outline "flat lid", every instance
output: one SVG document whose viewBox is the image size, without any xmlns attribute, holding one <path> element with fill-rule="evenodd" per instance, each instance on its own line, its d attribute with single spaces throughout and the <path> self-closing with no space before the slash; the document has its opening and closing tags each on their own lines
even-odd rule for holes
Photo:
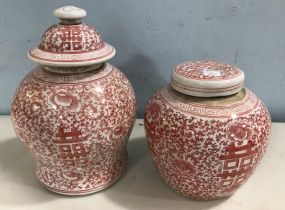
<svg viewBox="0 0 285 210">
<path fill-rule="evenodd" d="M 195 96 L 200 97 L 210 97 L 225 96 L 234 94 L 238 92 L 243 88 L 244 80 L 244 74 L 242 70 L 237 67 L 233 65 L 220 62 L 216 61 L 194 61 L 192 62 L 187 62 L 177 65 L 175 69 L 173 70 L 171 80 L 171 86 L 176 90 L 187 95 Z"/>
<path fill-rule="evenodd" d="M 104 62 L 112 58 L 115 54 L 115 50 L 113 47 L 102 40 L 99 34 L 94 27 L 88 25 L 81 22 L 81 18 L 86 17 L 86 10 L 72 6 L 66 6 L 54 10 L 54 15 L 60 19 L 60 23 L 50 27 L 43 33 L 42 38 L 38 46 L 29 51 L 28 55 L 31 60 L 37 63 L 49 66 L 69 67 L 76 66 L 83 66 L 92 65 Z"/>
</svg>

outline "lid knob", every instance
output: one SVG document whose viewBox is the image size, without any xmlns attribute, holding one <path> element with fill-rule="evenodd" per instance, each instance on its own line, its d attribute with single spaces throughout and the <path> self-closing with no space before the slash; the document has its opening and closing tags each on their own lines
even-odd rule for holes
<svg viewBox="0 0 285 210">
<path fill-rule="evenodd" d="M 233 65 L 220 62 L 216 61 L 196 61 L 192 62 L 187 62 L 180 64 L 173 70 L 171 80 L 171 86 L 177 91 L 188 95 L 200 97 L 210 97 L 225 96 L 237 93 L 243 88 L 244 80 L 244 74 L 242 70 L 237 67 Z"/>
<path fill-rule="evenodd" d="M 70 6 L 71 5 L 62 7 L 59 8 L 54 10 L 53 15 L 63 20 L 73 20 L 80 19 L 86 16 L 86 14 L 87 14 L 85 10 L 74 6 Z"/>
</svg>

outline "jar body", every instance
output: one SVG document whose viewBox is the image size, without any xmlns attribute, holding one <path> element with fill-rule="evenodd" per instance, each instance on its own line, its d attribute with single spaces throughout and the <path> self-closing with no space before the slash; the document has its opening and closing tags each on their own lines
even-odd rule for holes
<svg viewBox="0 0 285 210">
<path fill-rule="evenodd" d="M 126 166 L 127 158 L 127 143 L 135 121 L 136 109 L 136 103 L 133 88 L 125 76 L 112 65 L 105 63 L 102 68 L 86 72 L 68 75 L 48 72 L 40 66 L 27 75 L 20 85 L 14 98 L 12 108 L 12 119 L 16 133 L 32 153 L 36 161 L 36 174 L 41 183 L 54 192 L 72 195 L 86 194 L 98 191 L 107 187 L 116 181 L 122 174 Z"/>
<path fill-rule="evenodd" d="M 170 87 L 164 87 L 155 93 L 146 105 L 144 120 L 148 144 L 155 164 L 160 173 L 163 180 L 175 191 L 185 196 L 197 199 L 206 200 L 219 198 L 229 196 L 235 192 L 249 177 L 254 171 L 261 159 L 267 146 L 271 130 L 271 123 L 270 116 L 266 108 L 263 104 L 252 92 L 245 88 L 239 93 L 234 96 L 224 97 L 219 97 L 210 99 L 187 96 L 177 92 Z"/>
</svg>

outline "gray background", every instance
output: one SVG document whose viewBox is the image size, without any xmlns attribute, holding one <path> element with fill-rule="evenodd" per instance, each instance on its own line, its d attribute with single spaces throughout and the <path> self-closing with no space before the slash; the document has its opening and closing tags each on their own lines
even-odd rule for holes
<svg viewBox="0 0 285 210">
<path fill-rule="evenodd" d="M 71 4 L 86 9 L 88 13 L 85 22 L 94 25 L 101 34 L 103 39 L 117 48 L 117 54 L 110 62 L 122 70 L 128 77 L 134 86 L 137 97 L 138 107 L 138 116 L 142 117 L 144 104 L 148 98 L 155 90 L 169 82 L 171 70 L 179 63 L 189 60 L 212 59 L 236 64 L 246 72 L 246 86 L 255 92 L 268 106 L 274 121 L 285 121 L 285 73 L 284 69 L 285 63 L 285 23 L 285 0 L 178 0 L 174 1 L 166 0 L 100 0 L 62 1 L 32 0 L 0 0 L 0 114 L 9 114 L 11 100 L 20 81 L 35 65 L 26 56 L 27 51 L 37 44 L 43 31 L 52 24 L 59 21 L 52 15 L 52 11 L 58 7 Z"/>
</svg>

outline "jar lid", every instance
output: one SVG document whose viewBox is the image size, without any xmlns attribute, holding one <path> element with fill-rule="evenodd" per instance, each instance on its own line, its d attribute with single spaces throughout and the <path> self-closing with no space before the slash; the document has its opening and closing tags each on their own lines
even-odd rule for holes
<svg viewBox="0 0 285 210">
<path fill-rule="evenodd" d="M 63 67 L 78 66 L 86 66 L 101 63 L 110 59 L 115 55 L 115 49 L 100 38 L 100 35 L 95 28 L 86 24 L 81 22 L 81 18 L 86 17 L 86 10 L 72 6 L 65 6 L 55 10 L 53 14 L 60 19 L 59 24 L 51 26 L 43 33 L 42 38 L 38 46 L 29 51 L 28 56 L 31 60 L 37 63 L 50 66 L 59 66 Z"/>
<path fill-rule="evenodd" d="M 187 62 L 177 65 L 175 69 L 173 70 L 171 80 L 171 86 L 176 90 L 184 94 L 193 96 L 202 97 L 210 97 L 225 96 L 234 94 L 238 92 L 243 88 L 244 80 L 244 74 L 242 70 L 237 67 L 233 65 L 215 61 L 196 61 L 192 62 Z"/>
</svg>

